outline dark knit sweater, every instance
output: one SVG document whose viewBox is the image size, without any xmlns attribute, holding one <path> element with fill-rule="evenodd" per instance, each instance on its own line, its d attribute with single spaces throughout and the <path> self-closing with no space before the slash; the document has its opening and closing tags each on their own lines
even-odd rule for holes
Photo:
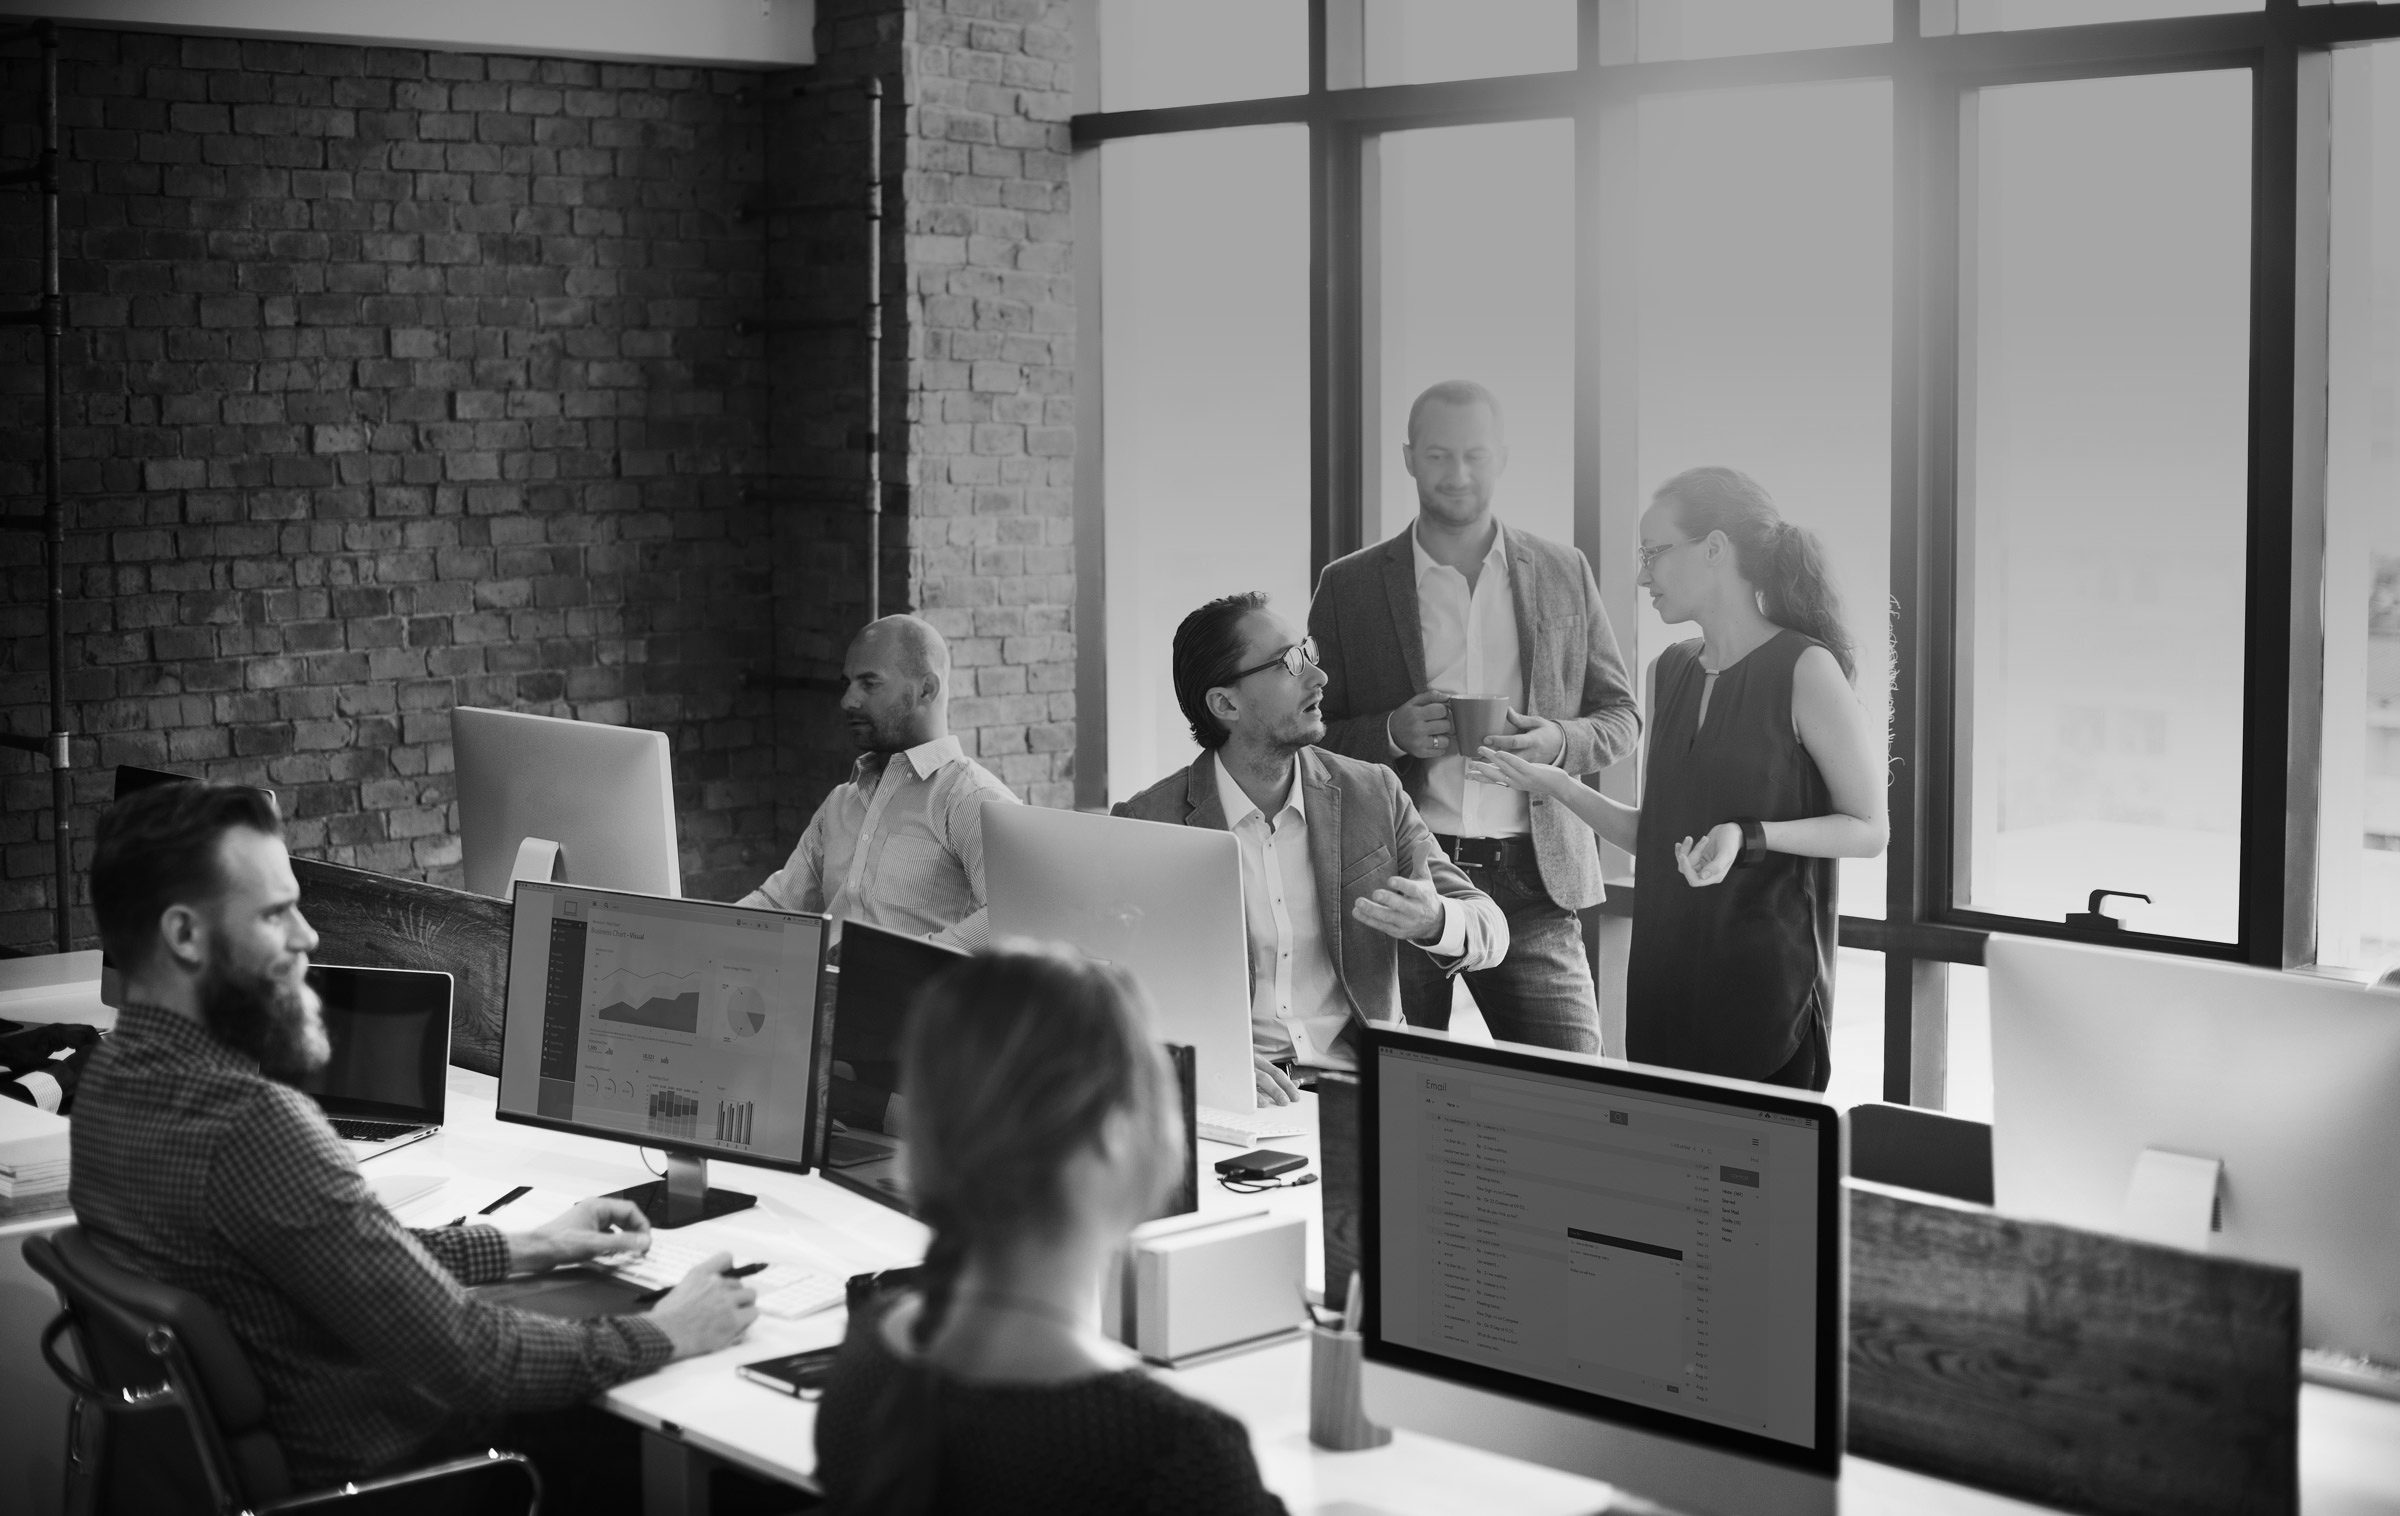
<svg viewBox="0 0 2400 1516">
<path fill-rule="evenodd" d="M 994 1384 L 963 1381 L 898 1357 L 878 1329 L 882 1311 L 860 1309 L 829 1379 L 816 1425 L 817 1471 L 832 1510 L 871 1516 L 853 1497 L 870 1450 L 868 1422 L 877 1404 L 906 1377 L 929 1376 L 933 1423 L 927 1447 L 936 1463 L 936 1510 L 985 1516 L 1079 1516 L 1083 1513 L 1164 1516 L 1282 1516 L 1284 1505 L 1261 1485 L 1244 1427 L 1228 1414 L 1183 1396 L 1137 1368 L 1056 1384 Z"/>
</svg>

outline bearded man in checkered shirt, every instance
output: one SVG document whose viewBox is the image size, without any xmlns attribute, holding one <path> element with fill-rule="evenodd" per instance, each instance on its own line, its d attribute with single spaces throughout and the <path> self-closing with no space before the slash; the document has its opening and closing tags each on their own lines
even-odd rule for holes
<svg viewBox="0 0 2400 1516">
<path fill-rule="evenodd" d="M 291 1083 L 323 1066 L 329 1053 L 318 1002 L 303 978 L 317 938 L 305 919 L 273 802 L 261 791 L 191 782 L 138 791 L 102 816 L 92 868 L 92 898 L 104 945 L 125 978 L 120 1020 L 85 1072 L 71 1132 L 71 1203 L 98 1251 L 126 1269 L 197 1294 L 220 1312 L 267 1392 L 268 1417 L 299 1489 L 321 1488 L 498 1441 L 533 1455 L 554 1498 L 554 1507 L 592 1509 L 638 1499 L 638 1451 L 629 1426 L 573 1409 L 614 1383 L 734 1341 L 755 1314 L 752 1292 L 705 1263 L 646 1315 L 567 1321 L 484 1302 L 469 1286 L 649 1245 L 641 1212 L 619 1199 L 590 1199 L 530 1233 L 507 1234 L 488 1224 L 409 1231 L 378 1202 L 320 1110 Z"/>
</svg>

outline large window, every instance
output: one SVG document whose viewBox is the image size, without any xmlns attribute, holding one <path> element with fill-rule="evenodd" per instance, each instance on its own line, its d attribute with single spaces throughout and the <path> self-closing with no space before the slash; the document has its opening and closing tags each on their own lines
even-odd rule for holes
<svg viewBox="0 0 2400 1516">
<path fill-rule="evenodd" d="M 2400 44 L 2389 43 L 2336 54 L 2330 285 L 2328 468 L 2318 952 L 2325 963 L 2382 972 L 2400 966 Z"/>
<path fill-rule="evenodd" d="M 1365 458 L 1376 513 L 1368 536 L 1390 537 L 1415 517 L 1417 497 L 1401 456 L 1409 404 L 1428 385 L 1454 377 L 1481 381 L 1500 397 L 1510 456 L 1494 505 L 1509 522 L 1556 541 L 1573 542 L 1573 341 L 1573 258 L 1573 129 L 1567 121 L 1535 121 L 1386 134 L 1368 144 L 1375 167 L 1369 182 L 1377 217 L 1367 293 L 1374 316 L 1368 327 L 1377 432 Z"/>
<path fill-rule="evenodd" d="M 1276 126 L 1145 138 L 1110 144 L 1102 155 L 1106 559 L 1108 799 L 1126 799 L 1197 754 L 1168 677 L 1173 633 L 1184 614 L 1211 598 L 1254 589 L 1266 590 L 1282 615 L 1304 623 L 1309 589 L 1309 453 L 1306 157 L 1303 131 Z"/>
<path fill-rule="evenodd" d="M 1890 708 L 1891 89 L 1885 80 L 1657 96 L 1639 106 L 1637 334 L 1639 384 L 1638 485 L 1642 498 L 1682 469 L 1711 463 L 1737 467 L 1765 486 L 1787 518 L 1815 532 L 1826 545 L 1856 650 L 1859 696 L 1877 732 L 1887 728 Z M 1880 857 L 1841 865 L 1841 907 L 1855 917 L 1884 915 L 1885 869 Z M 1665 626 L 1645 602 L 1636 637 L 1643 672 L 1668 644 L 1699 635 L 1696 625 Z"/>
<path fill-rule="evenodd" d="M 1439 377 L 1476 377 L 1501 393 L 1510 425 L 1506 518 L 1585 551 L 1621 642 L 1637 669 L 1694 628 L 1661 626 L 1636 592 L 1635 522 L 1658 483 L 1701 462 L 1741 467 L 1827 543 L 1859 653 L 1859 697 L 1887 733 L 1893 841 L 1886 859 L 1843 865 L 1834 1090 L 1989 1111 L 1981 952 L 1994 929 L 2281 965 L 2383 972 L 2400 952 L 2400 6 L 2257 0 L 1336 0 L 1095 0 L 1101 79 L 1078 96 L 1079 187 L 1080 234 L 1107 237 L 1078 314 L 1105 334 L 1104 419 L 1077 433 L 1107 548 L 1105 677 L 1083 659 L 1081 697 L 1108 710 L 1106 753 L 1086 739 L 1083 800 L 1126 794 L 1189 752 L 1161 676 L 1173 616 L 1239 578 L 1297 604 L 1325 561 L 1398 530 L 1415 508 L 1399 454 L 1408 400 Z M 2083 914 L 2094 889 L 2148 894 L 2106 906 L 2124 929 Z M 1638 799 L 1638 762 L 1598 782 Z M 1602 909 L 1640 913 L 1639 880 Z"/>
<path fill-rule="evenodd" d="M 1957 901 L 1974 910 L 2059 923 L 2101 888 L 2148 894 L 2153 904 L 2118 903 L 2129 927 L 2230 943 L 2236 937 L 2240 866 L 2249 355 L 2250 74 L 2216 70 L 1986 88 L 1964 101 L 1959 462 L 1960 627 Z"/>
</svg>

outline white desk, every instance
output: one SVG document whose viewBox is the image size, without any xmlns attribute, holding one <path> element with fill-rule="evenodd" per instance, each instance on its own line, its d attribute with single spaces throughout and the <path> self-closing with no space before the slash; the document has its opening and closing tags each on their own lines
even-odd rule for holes
<svg viewBox="0 0 2400 1516">
<path fill-rule="evenodd" d="M 1588 1513 L 1607 1507 L 1608 1486 L 1422 1436 L 1401 1432 L 1389 1447 L 1361 1453 L 1329 1454 L 1307 1443 L 1307 1345 L 1293 1340 L 1168 1375 L 1181 1389 L 1226 1408 L 1249 1426 L 1262 1474 L 1293 1511 L 1398 1516 L 1437 1512 Z M 665 1516 L 701 1506 L 707 1455 L 766 1477 L 806 1485 L 814 1466 L 814 1406 L 743 1381 L 734 1371 L 741 1362 L 834 1343 L 844 1327 L 838 1309 L 798 1322 L 761 1321 L 734 1347 L 619 1386 L 602 1398 L 605 1408 L 645 1428 L 645 1478 L 653 1512 Z M 634 1147 L 495 1121 L 492 1078 L 451 1070 L 449 1123 L 443 1135 L 367 1164 L 368 1177 L 437 1173 L 463 1180 L 478 1204 L 517 1183 L 583 1195 L 622 1187 L 644 1176 Z M 856 1270 L 897 1266 L 921 1255 L 925 1233 L 915 1222 L 820 1179 L 712 1162 L 712 1180 L 760 1195 L 759 1207 L 704 1226 L 779 1232 Z M 2310 1386 L 2301 1395 L 2303 1509 L 2310 1516 L 2400 1516 L 2400 1405 Z M 1847 1516 L 2025 1516 L 2044 1509 L 1854 1458 L 1846 1460 L 1842 1506 Z M 1201 1191 L 1204 1213 L 1268 1207 L 1312 1217 L 1308 1264 L 1313 1279 L 1322 1269 L 1316 1225 L 1321 1187 L 1237 1197 L 1218 1186 L 1207 1165 L 1234 1149 L 1203 1143 Z M 12 1397 L 30 1377 L 49 1378 L 28 1341 L 4 1363 Z M 58 1412 L 24 1430 L 48 1452 L 53 1480 L 65 1397 L 57 1394 Z M 56 1505 L 16 1496 L 35 1487 L 0 1481 L 0 1508 L 45 1511 Z M 1 1269 L 20 1269 L 15 1226 L 0 1229 Z M 471 1208 L 452 1190 L 434 1220 Z M 1314 1155 L 1314 1140 L 1278 1139 L 1274 1145 Z M 508 1213 L 502 1219 L 520 1228 L 546 1218 Z"/>
</svg>

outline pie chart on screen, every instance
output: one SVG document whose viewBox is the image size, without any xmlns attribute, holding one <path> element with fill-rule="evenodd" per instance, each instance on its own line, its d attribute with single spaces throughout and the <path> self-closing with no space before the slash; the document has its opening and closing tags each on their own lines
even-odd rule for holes
<svg viewBox="0 0 2400 1516">
<path fill-rule="evenodd" d="M 729 1028 L 735 1037 L 747 1039 L 755 1036 L 766 1026 L 767 1009 L 761 992 L 754 986 L 734 986 L 727 989 L 724 1002 L 724 1013 Z"/>
</svg>

